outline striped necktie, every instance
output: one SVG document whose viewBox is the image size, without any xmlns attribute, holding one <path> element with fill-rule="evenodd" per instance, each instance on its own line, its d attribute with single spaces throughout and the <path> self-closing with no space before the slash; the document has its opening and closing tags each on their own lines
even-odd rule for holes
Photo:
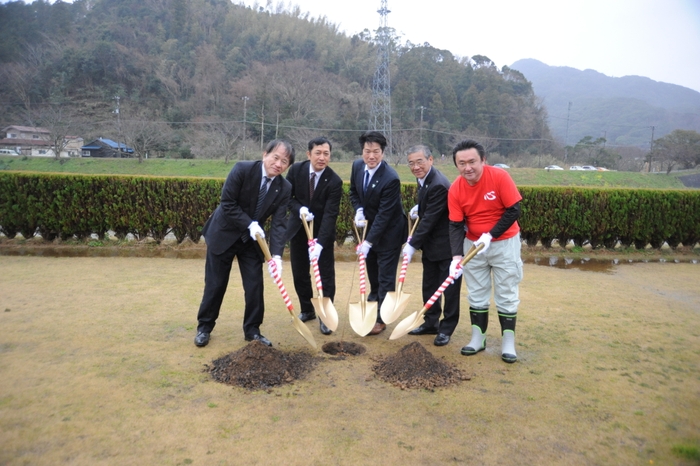
<svg viewBox="0 0 700 466">
<path fill-rule="evenodd" d="M 366 170 L 365 172 L 363 188 L 363 193 L 366 193 L 369 183 L 370 179 L 370 175 L 369 171 Z"/>
<path fill-rule="evenodd" d="M 309 185 L 309 199 L 311 200 L 313 197 L 315 189 L 315 182 L 316 176 L 315 172 L 312 172 L 310 176 Z"/>
<path fill-rule="evenodd" d="M 259 220 L 259 217 L 262 212 L 262 208 L 264 201 L 266 195 L 268 190 L 268 184 L 271 179 L 265 176 L 260 188 L 257 202 L 255 212 L 253 218 L 255 220 Z"/>
</svg>

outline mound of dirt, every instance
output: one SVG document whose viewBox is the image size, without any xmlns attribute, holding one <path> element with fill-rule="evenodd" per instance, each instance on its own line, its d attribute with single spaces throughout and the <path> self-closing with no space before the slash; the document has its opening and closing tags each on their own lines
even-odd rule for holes
<svg viewBox="0 0 700 466">
<path fill-rule="evenodd" d="M 365 346 L 357 343 L 340 341 L 341 342 L 329 342 L 323 345 L 322 348 L 323 352 L 327 353 L 327 354 L 343 356 L 348 355 L 359 355 L 364 354 L 366 350 Z"/>
<path fill-rule="evenodd" d="M 399 350 L 395 355 L 380 360 L 371 368 L 379 378 L 402 389 L 411 388 L 419 388 L 431 390 L 435 388 L 454 384 L 463 380 L 470 380 L 470 376 L 465 376 L 454 366 L 436 358 L 418 342 L 413 342 Z"/>
<path fill-rule="evenodd" d="M 250 390 L 263 389 L 292 382 L 304 376 L 314 367 L 316 360 L 313 356 L 305 352 L 285 353 L 273 348 L 269 347 L 258 341 L 253 341 L 239 350 L 212 361 L 212 366 L 207 368 L 216 381 L 231 385 L 243 387 Z"/>
</svg>

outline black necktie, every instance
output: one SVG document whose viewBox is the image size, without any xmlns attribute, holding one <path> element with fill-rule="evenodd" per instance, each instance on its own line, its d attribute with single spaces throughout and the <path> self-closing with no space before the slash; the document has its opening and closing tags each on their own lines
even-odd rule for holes
<svg viewBox="0 0 700 466">
<path fill-rule="evenodd" d="M 310 176 L 309 185 L 309 199 L 311 200 L 314 194 L 315 188 L 315 180 L 316 176 L 315 172 L 312 172 Z"/>
<path fill-rule="evenodd" d="M 370 174 L 369 171 L 365 171 L 364 182 L 363 189 L 363 193 L 366 193 L 369 183 L 370 178 Z"/>
<path fill-rule="evenodd" d="M 262 212 L 262 208 L 264 201 L 264 199 L 267 193 L 268 188 L 268 184 L 271 179 L 265 176 L 260 188 L 258 199 L 255 211 L 253 218 L 255 220 L 259 220 L 259 216 Z"/>
</svg>

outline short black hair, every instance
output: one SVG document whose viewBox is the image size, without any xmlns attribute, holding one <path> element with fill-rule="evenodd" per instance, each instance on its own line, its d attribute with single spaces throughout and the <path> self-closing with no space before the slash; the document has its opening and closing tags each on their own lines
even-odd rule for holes
<svg viewBox="0 0 700 466">
<path fill-rule="evenodd" d="M 460 151 L 471 149 L 476 149 L 482 161 L 485 160 L 486 155 L 484 147 L 479 143 L 475 140 L 467 139 L 460 142 L 455 146 L 452 153 L 453 157 L 453 162 L 456 166 L 456 153 Z"/>
<path fill-rule="evenodd" d="M 325 144 L 329 144 L 329 148 L 332 152 L 332 144 L 330 140 L 328 138 L 324 137 L 319 137 L 312 139 L 308 144 L 308 151 L 310 152 L 314 147 L 319 146 Z"/>
<path fill-rule="evenodd" d="M 276 149 L 278 146 L 282 146 L 285 150 L 286 154 L 288 155 L 290 167 L 294 163 L 295 157 L 295 150 L 291 143 L 285 140 L 281 139 L 275 139 L 270 141 L 265 148 L 265 154 L 269 153 Z"/>
<path fill-rule="evenodd" d="M 367 131 L 360 136 L 359 139 L 361 150 L 364 150 L 365 143 L 376 143 L 380 145 L 382 151 L 383 153 L 387 145 L 387 141 L 384 135 L 377 131 Z"/>
</svg>

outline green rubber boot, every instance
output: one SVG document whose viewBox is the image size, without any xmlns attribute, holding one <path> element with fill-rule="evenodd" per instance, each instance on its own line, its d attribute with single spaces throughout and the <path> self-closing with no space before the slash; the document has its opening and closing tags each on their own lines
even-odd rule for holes
<svg viewBox="0 0 700 466">
<path fill-rule="evenodd" d="M 517 314 L 503 314 L 499 313 L 499 317 L 502 333 L 502 360 L 507 363 L 513 363 L 517 361 L 517 356 L 515 348 L 515 327 L 517 318 Z"/>
<path fill-rule="evenodd" d="M 461 355 L 473 355 L 481 351 L 485 350 L 486 337 L 485 336 L 488 325 L 488 309 L 478 309 L 470 308 L 470 317 L 472 325 L 472 337 L 469 343 L 461 349 Z"/>
</svg>

